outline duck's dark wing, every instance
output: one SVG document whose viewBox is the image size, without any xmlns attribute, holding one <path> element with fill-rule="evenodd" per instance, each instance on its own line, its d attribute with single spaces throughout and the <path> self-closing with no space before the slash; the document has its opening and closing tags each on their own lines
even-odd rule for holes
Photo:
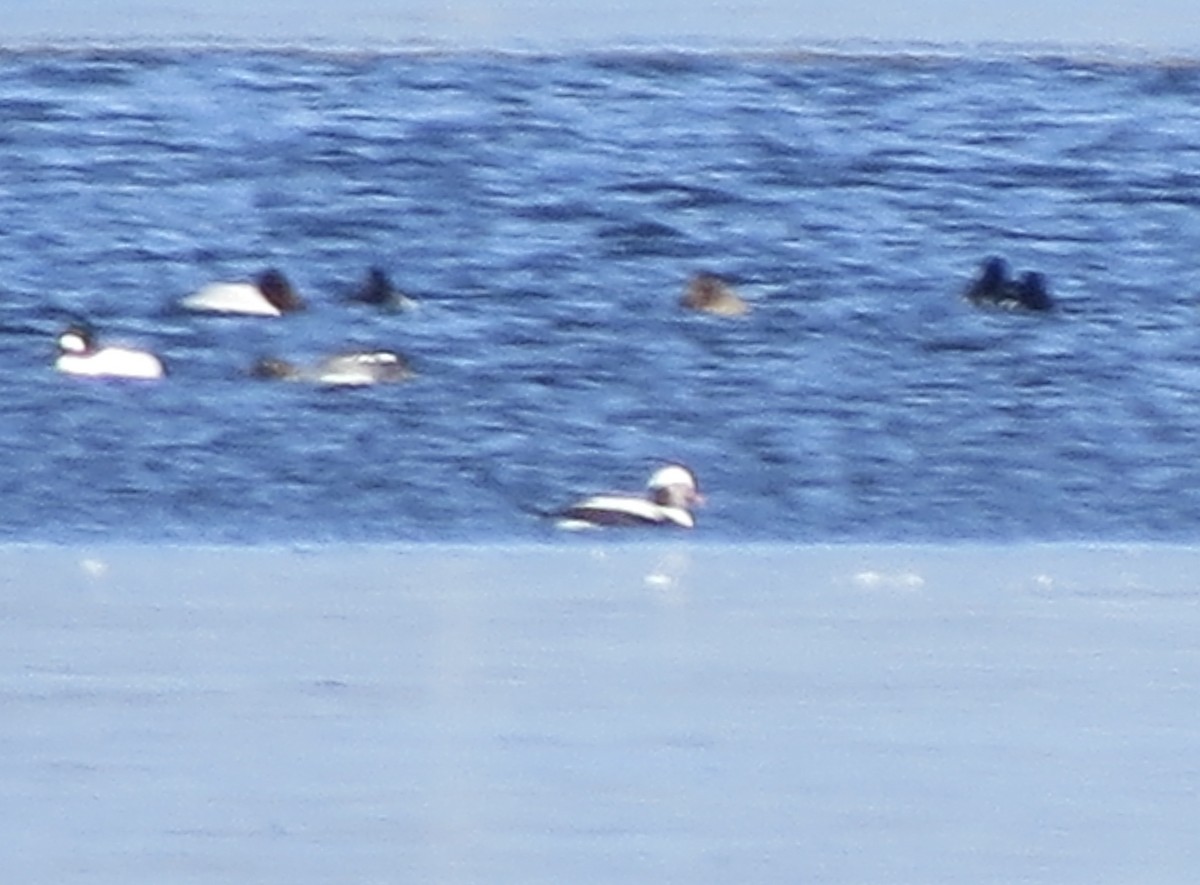
<svg viewBox="0 0 1200 885">
<path fill-rule="evenodd" d="M 680 508 L 664 507 L 648 499 L 615 495 L 601 495 L 586 499 L 562 511 L 557 515 L 560 523 L 572 523 L 602 527 L 627 527 L 672 525 L 690 527 L 690 514 Z"/>
<path fill-rule="evenodd" d="M 649 519 L 635 514 L 578 506 L 567 509 L 559 515 L 559 521 L 566 523 L 579 523 L 601 527 L 630 527 L 660 525 L 662 520 Z"/>
</svg>

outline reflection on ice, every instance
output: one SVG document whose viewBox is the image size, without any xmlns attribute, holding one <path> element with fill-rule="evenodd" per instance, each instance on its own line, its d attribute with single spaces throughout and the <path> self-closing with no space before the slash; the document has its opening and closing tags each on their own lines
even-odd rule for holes
<svg viewBox="0 0 1200 885">
<path fill-rule="evenodd" d="M 911 571 L 884 573 L 877 571 L 860 571 L 853 576 L 854 583 L 867 588 L 883 588 L 914 589 L 922 587 L 925 583 L 921 576 Z"/>
</svg>

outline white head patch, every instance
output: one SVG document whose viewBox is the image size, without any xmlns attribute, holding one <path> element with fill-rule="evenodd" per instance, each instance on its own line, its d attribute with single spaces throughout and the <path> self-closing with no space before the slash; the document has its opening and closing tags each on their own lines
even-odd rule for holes
<svg viewBox="0 0 1200 885">
<path fill-rule="evenodd" d="M 72 329 L 63 333 L 59 338 L 59 346 L 65 352 L 76 354 L 84 354 L 88 349 L 88 343 L 84 335 L 77 330 Z"/>
<path fill-rule="evenodd" d="M 650 478 L 647 484 L 647 488 L 652 490 L 680 486 L 694 491 L 696 487 L 696 480 L 690 471 L 681 465 L 668 465 L 657 470 Z"/>
</svg>

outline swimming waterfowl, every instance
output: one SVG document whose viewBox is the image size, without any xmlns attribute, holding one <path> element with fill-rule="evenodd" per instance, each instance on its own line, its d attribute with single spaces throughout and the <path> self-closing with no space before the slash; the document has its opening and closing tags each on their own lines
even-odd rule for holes
<svg viewBox="0 0 1200 885">
<path fill-rule="evenodd" d="M 1011 278 L 1008 264 L 1003 258 L 992 256 L 982 263 L 979 275 L 966 290 L 964 297 L 975 305 L 1011 310 L 1050 311 L 1053 307 L 1053 301 L 1048 292 L 1044 276 L 1037 272 L 1025 272 L 1016 280 Z"/>
<path fill-rule="evenodd" d="M 377 351 L 351 351 L 329 356 L 310 366 L 299 365 L 277 358 L 263 358 L 252 367 L 251 374 L 255 377 L 265 379 L 297 381 L 333 386 L 362 386 L 380 383 L 393 383 L 411 379 L 415 374 L 406 358 L 392 351 L 381 350 Z"/>
<path fill-rule="evenodd" d="M 182 299 L 180 303 L 185 309 L 202 312 L 275 317 L 304 309 L 305 305 L 283 273 L 273 267 L 259 274 L 252 282 L 225 282 L 213 283 Z"/>
<path fill-rule="evenodd" d="M 695 521 L 691 509 L 703 502 L 694 474 L 687 468 L 678 464 L 669 464 L 658 469 L 650 476 L 644 495 L 612 493 L 590 496 L 556 514 L 559 527 L 569 529 L 580 529 L 594 527 L 657 526 L 694 527 Z"/>
<path fill-rule="evenodd" d="M 414 308 L 417 303 L 395 287 L 387 273 L 379 267 L 371 267 L 361 285 L 348 297 L 350 301 L 364 304 L 386 310 L 404 310 Z"/>
<path fill-rule="evenodd" d="M 57 371 L 77 376 L 145 379 L 160 379 L 166 374 L 163 362 L 155 355 L 147 351 L 118 346 L 101 346 L 96 343 L 90 328 L 83 325 L 72 325 L 60 334 L 57 340 L 59 351 L 55 364 Z"/>
<path fill-rule="evenodd" d="M 720 316 L 740 316 L 748 313 L 750 306 L 733 288 L 727 281 L 715 274 L 703 272 L 692 277 L 680 302 L 683 307 L 697 311 Z"/>
</svg>

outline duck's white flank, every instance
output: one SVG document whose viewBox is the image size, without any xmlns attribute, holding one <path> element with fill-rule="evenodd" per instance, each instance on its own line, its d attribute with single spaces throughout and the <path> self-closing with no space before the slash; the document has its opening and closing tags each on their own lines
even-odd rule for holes
<svg viewBox="0 0 1200 885">
<path fill-rule="evenodd" d="M 241 282 L 243 283 L 213 283 L 205 286 L 196 292 L 186 297 L 180 302 L 184 308 L 197 311 L 276 317 L 282 316 L 283 312 L 265 297 L 257 284 Z"/>
</svg>

